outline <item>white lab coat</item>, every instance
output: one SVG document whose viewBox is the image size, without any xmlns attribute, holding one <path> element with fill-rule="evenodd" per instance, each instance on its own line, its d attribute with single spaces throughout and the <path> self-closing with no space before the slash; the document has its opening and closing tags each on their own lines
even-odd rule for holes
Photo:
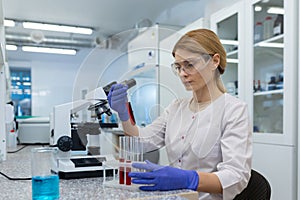
<svg viewBox="0 0 300 200">
<path fill-rule="evenodd" d="M 199 193 L 199 199 L 221 199 L 228 200 L 232 199 L 245 188 L 250 177 L 252 152 L 252 131 L 246 104 L 240 100 L 228 94 L 224 94 L 213 102 L 203 110 L 195 113 L 189 109 L 189 105 L 190 99 L 174 100 L 165 110 L 161 116 L 148 126 L 143 128 L 139 128 L 139 134 L 147 144 L 145 147 L 146 152 L 166 146 L 167 153 L 170 165 L 178 168 L 215 173 L 219 178 L 223 188 L 223 194 L 217 194 Z"/>
</svg>

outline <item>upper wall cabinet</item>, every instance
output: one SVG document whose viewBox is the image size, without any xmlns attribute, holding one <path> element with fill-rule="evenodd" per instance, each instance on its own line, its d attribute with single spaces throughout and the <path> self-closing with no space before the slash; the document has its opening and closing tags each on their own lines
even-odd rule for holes
<svg viewBox="0 0 300 200">
<path fill-rule="evenodd" d="M 283 84 L 284 82 L 284 59 L 283 55 L 284 47 L 284 33 L 283 29 L 284 25 L 284 15 L 270 12 L 273 6 L 275 8 L 284 10 L 283 1 L 277 1 L 273 0 L 267 3 L 264 3 L 260 1 L 252 5 L 254 25 L 253 38 L 253 102 L 254 132 L 267 133 L 276 133 L 283 134 L 283 110 L 284 88 Z"/>
<path fill-rule="evenodd" d="M 228 93 L 239 97 L 244 98 L 243 80 L 243 76 L 244 72 L 242 67 L 243 65 L 243 55 L 240 50 L 243 49 L 244 34 L 243 31 L 243 23 L 244 5 L 241 1 L 231 6 L 225 8 L 213 14 L 210 19 L 211 24 L 211 28 L 219 37 L 226 51 L 227 55 L 227 64 L 226 69 L 224 75 L 221 76 Z"/>
<path fill-rule="evenodd" d="M 249 1 L 241 1 L 215 13 L 211 17 L 211 29 L 217 33 L 227 53 L 227 65 L 225 73 L 222 77 L 224 84 L 227 89 L 228 93 L 235 94 L 248 103 L 250 114 L 253 120 L 254 142 L 287 145 L 293 145 L 295 141 L 296 126 L 297 92 L 297 44 L 293 41 L 297 41 L 297 4 L 297 0 L 291 0 L 287 1 L 279 0 L 251 0 Z"/>
<path fill-rule="evenodd" d="M 245 65 L 248 75 L 245 81 L 247 82 L 246 87 L 253 120 L 254 142 L 288 145 L 294 145 L 297 122 L 296 123 L 297 94 L 297 44 L 293 41 L 297 41 L 296 18 L 296 7 L 297 0 L 281 1 L 283 0 L 271 0 L 267 1 L 259 0 L 253 0 L 246 3 L 246 15 L 251 17 L 246 20 L 250 23 L 245 24 L 246 36 L 246 47 L 245 52 L 247 56 L 247 65 Z"/>
</svg>

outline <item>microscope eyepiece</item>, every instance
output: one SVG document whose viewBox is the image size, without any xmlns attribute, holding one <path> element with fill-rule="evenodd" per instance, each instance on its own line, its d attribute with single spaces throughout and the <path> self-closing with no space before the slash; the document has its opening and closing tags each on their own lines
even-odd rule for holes
<svg viewBox="0 0 300 200">
<path fill-rule="evenodd" d="M 120 84 L 127 85 L 128 87 L 128 89 L 136 85 L 136 80 L 134 79 L 128 79 L 130 80 L 125 80 L 121 82 L 120 83 Z M 118 82 L 114 81 L 112 82 L 107 85 L 103 87 L 103 89 L 106 94 L 107 95 L 108 95 L 111 88 L 114 84 L 118 84 L 116 83 Z"/>
<path fill-rule="evenodd" d="M 128 80 L 122 81 L 121 84 L 129 86 L 128 87 L 128 89 L 136 85 L 136 83 L 135 79 L 130 79 Z"/>
<path fill-rule="evenodd" d="M 108 95 L 111 87 L 118 82 L 114 81 L 112 82 L 107 85 L 103 87 L 103 89 L 106 95 Z"/>
</svg>

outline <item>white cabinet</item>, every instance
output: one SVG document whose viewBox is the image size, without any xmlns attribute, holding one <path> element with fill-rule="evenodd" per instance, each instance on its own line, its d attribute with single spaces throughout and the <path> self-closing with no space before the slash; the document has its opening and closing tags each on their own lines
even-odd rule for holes
<svg viewBox="0 0 300 200">
<path fill-rule="evenodd" d="M 1 61 L 0 66 L 0 163 L 2 159 L 3 160 L 6 160 L 6 132 L 5 113 L 6 95 L 6 82 L 5 71 L 5 67 L 4 63 L 2 62 Z M 0 56 L 0 61 L 2 58 L 2 61 L 3 61 L 4 58 L 2 57 L 1 56 L 3 56 L 3 45 L 0 46 L 1 55 Z"/>
<path fill-rule="evenodd" d="M 289 199 L 296 199 L 297 193 L 297 179 L 295 175 L 297 172 L 297 126 L 298 90 L 297 86 L 298 64 L 297 60 L 298 44 L 294 41 L 297 41 L 298 25 L 298 0 L 292 0 L 287 1 L 277 0 L 250 0 L 248 1 L 242 1 L 221 10 L 211 16 L 211 28 L 220 36 L 227 51 L 228 59 L 232 54 L 231 47 L 225 44 L 223 38 L 233 43 L 237 38 L 237 61 L 235 65 L 229 62 L 226 69 L 223 79 L 225 86 L 228 79 L 237 76 L 238 84 L 238 97 L 246 101 L 249 106 L 249 110 L 253 123 L 253 168 L 264 174 L 272 186 L 272 200 Z M 284 15 L 271 14 L 269 10 L 271 7 L 280 8 L 285 11 Z M 284 20 L 281 23 L 282 15 Z M 281 31 L 280 22 L 283 28 Z"/>
<path fill-rule="evenodd" d="M 299 41 L 300 35 L 300 16 L 298 12 L 298 65 L 299 67 L 300 59 L 300 39 Z M 300 178 L 300 160 L 298 157 L 297 162 L 297 168 L 296 168 L 298 173 L 297 174 L 297 180 L 298 186 L 299 189 Z M 300 128 L 300 106 L 298 106 L 298 125 L 297 129 L 299 132 Z M 298 135 L 297 146 L 298 148 L 297 155 L 300 155 L 300 150 L 299 146 L 300 142 L 300 138 Z M 300 83 L 298 78 L 298 101 L 300 98 Z M 300 188 L 299 190 L 298 188 L 297 198 L 298 199 L 300 199 Z M 300 77 L 300 70 L 298 70 L 298 76 L 299 77 Z M 298 10 L 300 10 L 300 5 L 298 2 Z"/>
<path fill-rule="evenodd" d="M 252 16 L 248 18 L 249 26 L 245 27 L 247 35 L 246 44 L 247 47 L 245 52 L 249 57 L 247 68 L 248 76 L 246 77 L 247 85 L 253 85 L 248 88 L 248 98 L 251 110 L 251 116 L 253 116 L 254 134 L 254 142 L 270 144 L 275 144 L 289 146 L 296 146 L 297 116 L 297 112 L 295 112 L 297 105 L 297 51 L 297 31 L 295 24 L 297 21 L 297 0 L 292 0 L 288 1 L 272 0 L 267 2 L 264 1 L 253 0 L 247 3 L 246 8 L 247 15 Z M 271 18 L 272 23 L 271 27 L 272 31 L 271 35 L 266 36 L 259 42 L 253 40 L 254 31 L 256 22 L 262 21 L 265 24 L 268 18 Z M 267 12 L 271 7 L 282 8 L 285 12 L 283 19 L 283 31 L 273 34 L 273 27 L 278 14 L 272 14 Z M 258 88 L 257 82 L 260 82 L 260 87 Z M 257 11 L 258 7 L 263 10 Z M 256 84 L 253 84 L 254 80 Z"/>
<path fill-rule="evenodd" d="M 280 1 L 282 0 L 269 0 L 268 2 L 260 0 L 253 0 L 246 3 L 245 11 L 247 16 L 246 37 L 246 46 L 245 53 L 248 59 L 246 68 L 248 76 L 246 78 L 247 99 L 253 121 L 253 139 L 254 143 L 253 156 L 253 167 L 263 173 L 269 179 L 272 189 L 272 200 L 289 199 L 297 199 L 297 179 L 295 175 L 297 172 L 297 139 L 297 107 L 298 103 L 297 88 L 297 45 L 295 42 L 297 39 L 297 7 L 298 0 Z M 273 14 L 268 11 L 271 7 L 280 8 L 285 11 L 283 17 L 283 30 L 273 34 L 274 24 L 278 14 Z M 260 41 L 254 41 L 254 36 L 256 25 L 260 20 L 264 25 L 263 36 Z M 271 20 L 271 34 L 268 34 L 268 21 Z M 259 80 L 260 82 L 260 88 L 256 87 Z"/>
<path fill-rule="evenodd" d="M 243 53 L 245 37 L 244 26 L 244 2 L 238 2 L 230 6 L 225 8 L 211 15 L 210 21 L 211 23 L 211 28 L 219 37 L 226 51 L 227 55 L 227 64 L 224 75 L 221 76 L 223 83 L 226 88 L 228 93 L 235 95 L 243 99 L 245 98 L 244 80 L 245 72 L 244 54 Z"/>
<path fill-rule="evenodd" d="M 6 159 L 6 142 L 5 123 L 5 116 L 6 86 L 5 65 L 5 46 L 4 31 L 4 27 L 3 12 L 2 1 L 0 0 L 0 88 L 0 137 L 0 162 Z"/>
<path fill-rule="evenodd" d="M 158 101 L 158 90 L 159 92 L 158 83 L 158 43 L 160 36 L 160 29 L 159 25 L 155 25 L 146 29 L 140 29 L 138 36 L 131 40 L 128 44 L 128 73 L 125 74 L 124 79 L 134 78 L 136 81 L 136 86 L 129 90 L 131 104 L 133 109 L 136 122 L 138 126 L 144 126 L 150 123 L 157 117 L 159 112 Z"/>
</svg>

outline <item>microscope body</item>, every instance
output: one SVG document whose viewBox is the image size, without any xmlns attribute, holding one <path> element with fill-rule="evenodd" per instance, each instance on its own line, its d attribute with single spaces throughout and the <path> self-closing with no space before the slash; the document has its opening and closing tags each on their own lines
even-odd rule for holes
<svg viewBox="0 0 300 200">
<path fill-rule="evenodd" d="M 101 95 L 102 88 L 97 89 L 88 94 L 85 99 L 67 103 L 55 106 L 51 118 L 51 129 L 50 146 L 58 146 L 59 152 L 57 157 L 58 167 L 57 171 L 61 179 L 65 179 L 91 177 L 103 176 L 103 169 L 102 162 L 114 159 L 113 155 L 100 155 L 100 135 L 101 131 L 100 127 L 101 115 L 104 113 L 111 114 L 109 107 L 107 105 L 106 95 L 103 91 Z M 108 170 L 105 174 L 110 173 Z"/>
<path fill-rule="evenodd" d="M 57 170 L 60 178 L 64 179 L 81 178 L 103 176 L 104 172 L 108 176 L 113 176 L 116 169 L 114 168 L 104 168 L 103 163 L 107 161 L 115 161 L 113 154 L 103 155 L 100 154 L 100 127 L 101 117 L 104 113 L 109 116 L 112 114 L 108 105 L 107 95 L 111 87 L 117 82 L 112 82 L 104 87 L 100 87 L 88 93 L 83 100 L 79 100 L 55 106 L 53 110 L 53 113 L 50 119 L 51 134 L 50 139 L 50 145 L 58 147 L 59 151 L 57 160 L 58 164 L 58 168 Z M 135 79 L 131 79 L 121 82 L 121 84 L 126 84 L 130 88 L 136 84 Z"/>
</svg>

